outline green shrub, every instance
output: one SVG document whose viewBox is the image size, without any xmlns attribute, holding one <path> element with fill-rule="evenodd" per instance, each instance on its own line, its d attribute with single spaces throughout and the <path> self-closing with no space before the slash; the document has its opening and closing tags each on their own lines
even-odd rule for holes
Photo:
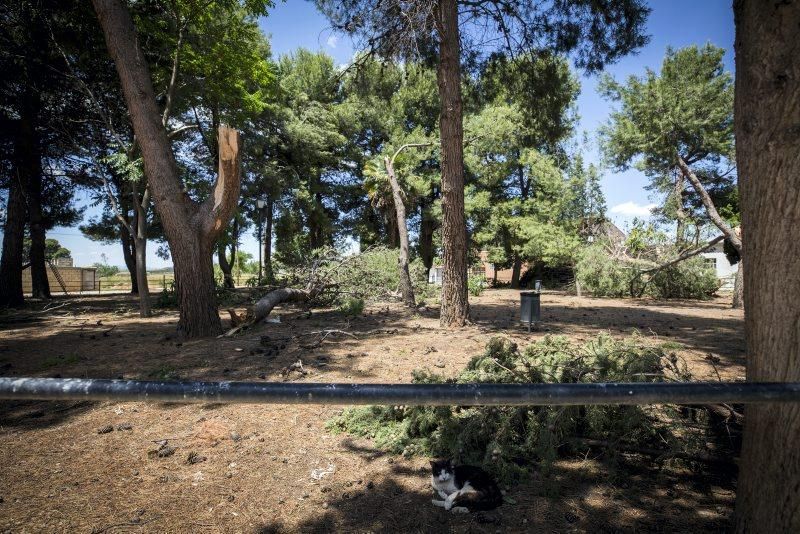
<svg viewBox="0 0 800 534">
<path fill-rule="evenodd" d="M 597 439 L 637 447 L 666 448 L 677 451 L 704 450 L 706 439 L 696 423 L 682 427 L 675 422 L 681 417 L 674 406 L 600 406 L 557 406 L 421 407 L 415 406 L 365 407 L 349 409 L 328 422 L 327 429 L 373 439 L 378 447 L 398 454 L 452 457 L 464 462 L 482 465 L 503 480 L 512 480 L 524 474 L 535 464 L 545 471 L 558 456 L 574 451 L 571 445 L 581 438 Z M 668 354 L 660 347 L 649 347 L 638 334 L 624 341 L 603 335 L 579 347 L 562 337 L 547 337 L 522 351 L 507 339 L 493 338 L 482 355 L 474 357 L 458 376 L 452 380 L 426 370 L 414 371 L 413 383 L 583 383 L 606 382 L 655 382 L 690 379 L 689 373 L 674 354 Z"/>
<path fill-rule="evenodd" d="M 470 295 L 475 296 L 480 296 L 485 288 L 485 277 L 477 275 L 468 277 L 468 291 Z"/>
<path fill-rule="evenodd" d="M 348 297 L 340 304 L 339 309 L 340 312 L 347 316 L 354 317 L 362 315 L 364 308 L 364 299 Z"/>
</svg>

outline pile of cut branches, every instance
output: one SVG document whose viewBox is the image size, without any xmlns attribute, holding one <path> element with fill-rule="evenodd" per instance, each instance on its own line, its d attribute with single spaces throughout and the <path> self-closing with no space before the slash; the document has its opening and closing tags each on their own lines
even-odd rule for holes
<svg viewBox="0 0 800 534">
<path fill-rule="evenodd" d="M 670 459 L 703 463 L 728 461 L 708 452 L 708 443 L 716 440 L 712 407 L 679 408 L 673 405 L 645 406 L 600 406 L 405 407 L 407 406 L 350 408 L 327 424 L 330 430 L 374 439 L 379 447 L 395 453 L 451 457 L 463 462 L 482 465 L 502 479 L 514 480 L 535 465 L 544 471 L 559 457 L 600 448 L 609 458 L 626 452 L 658 457 L 661 462 Z M 520 352 L 515 344 L 501 338 L 492 338 L 483 354 L 474 358 L 456 378 L 448 379 L 426 370 L 414 372 L 414 383 L 479 382 L 512 383 L 569 383 L 689 381 L 691 377 L 684 362 L 664 346 L 651 346 L 639 335 L 621 341 L 603 335 L 583 345 L 574 345 L 562 337 L 547 337 Z"/>
</svg>

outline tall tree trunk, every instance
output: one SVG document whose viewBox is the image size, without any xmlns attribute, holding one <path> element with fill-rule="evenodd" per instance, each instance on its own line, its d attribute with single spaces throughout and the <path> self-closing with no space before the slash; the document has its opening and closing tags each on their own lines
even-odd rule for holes
<svg viewBox="0 0 800 534">
<path fill-rule="evenodd" d="M 573 264 L 572 267 L 575 284 L 576 294 L 577 297 L 582 297 L 582 289 L 578 275 L 577 268 L 575 264 Z"/>
<path fill-rule="evenodd" d="M 437 82 L 441 105 L 440 110 L 442 216 L 443 273 L 440 321 L 441 326 L 463 326 L 469 317 L 469 308 L 467 288 L 467 238 L 464 208 L 463 128 L 462 103 L 460 81 L 460 44 L 457 0 L 439 0 L 436 23 L 439 40 L 439 60 L 437 68 Z"/>
<path fill-rule="evenodd" d="M 522 263 L 520 258 L 515 255 L 513 260 L 512 269 L 511 288 L 516 289 L 520 288 L 521 267 Z"/>
<path fill-rule="evenodd" d="M 42 202 L 43 174 L 37 136 L 32 118 L 23 116 L 18 134 L 21 139 L 24 160 L 22 162 L 25 178 L 25 193 L 31 242 L 30 257 L 32 288 L 32 296 L 36 298 L 51 299 L 46 260 L 46 236 L 45 223 L 42 212 Z"/>
<path fill-rule="evenodd" d="M 24 303 L 22 282 L 24 229 L 26 216 L 24 195 L 18 169 L 16 165 L 10 180 L 7 205 L 2 248 L 2 256 L 0 260 L 0 307 L 21 307 Z"/>
<path fill-rule="evenodd" d="M 737 164 L 739 177 L 744 251 L 742 258 L 749 266 L 744 274 L 745 323 L 748 381 L 783 382 L 800 382 L 800 261 L 800 242 L 797 238 L 797 229 L 800 225 L 800 97 L 800 1 L 790 1 L 766 4 L 755 0 L 736 0 L 734 4 L 736 80 L 735 85 L 735 119 Z M 800 532 L 800 427 L 800 406 L 796 403 L 747 405 L 736 505 L 736 531 L 741 532 Z"/>
<path fill-rule="evenodd" d="M 690 181 L 704 206 L 710 219 L 730 242 L 741 256 L 742 253 L 742 241 L 731 226 L 720 216 L 711 198 L 700 181 L 695 174 L 680 155 L 678 158 L 678 165 L 684 176 Z"/>
<path fill-rule="evenodd" d="M 738 261 L 738 269 L 735 277 L 734 286 L 734 291 L 732 305 L 733 308 L 738 309 L 744 307 L 744 276 L 743 261 Z"/>
<path fill-rule="evenodd" d="M 705 208 L 707 214 L 714 224 L 730 242 L 743 260 L 744 256 L 741 239 L 734 229 L 720 216 L 711 198 L 700 181 L 682 157 L 678 156 L 678 165 L 684 177 L 687 178 L 694 188 Z M 699 238 L 699 228 L 696 228 L 697 234 Z M 736 297 L 734 294 L 734 306 Z"/>
<path fill-rule="evenodd" d="M 151 310 L 149 288 L 149 283 L 147 277 L 146 252 L 147 236 L 147 211 L 149 207 L 149 200 L 150 194 L 147 188 L 140 198 L 135 185 L 133 189 L 134 225 L 132 228 L 135 232 L 133 236 L 135 250 L 137 287 L 138 291 L 140 307 L 140 317 L 151 317 Z"/>
<path fill-rule="evenodd" d="M 131 295 L 138 295 L 138 287 L 136 265 L 135 246 L 134 241 L 126 224 L 120 223 L 120 240 L 122 245 L 124 261 L 131 280 Z"/>
<path fill-rule="evenodd" d="M 237 204 L 240 188 L 240 137 L 237 131 L 221 125 L 218 132 L 219 168 L 217 180 L 208 198 L 202 203 L 195 202 L 184 192 L 179 170 L 160 114 L 157 107 L 149 68 L 138 42 L 135 28 L 126 4 L 121 0 L 93 0 L 110 55 L 115 62 L 136 138 L 139 144 L 150 189 L 169 244 L 174 265 L 176 293 L 180 309 L 178 328 L 180 334 L 189 338 L 216 335 L 223 331 L 215 302 L 212 255 L 213 245 L 227 224 Z"/>
<path fill-rule="evenodd" d="M 409 270 L 409 242 L 406 218 L 406 212 L 401 190 L 395 174 L 393 163 L 394 158 L 390 158 L 386 156 L 384 161 L 393 195 L 393 201 L 395 209 L 399 241 L 398 266 L 400 289 L 404 303 L 409 307 L 416 307 L 415 297 Z M 395 154 L 395 156 L 402 150 L 402 146 Z"/>
<path fill-rule="evenodd" d="M 274 203 L 272 195 L 267 195 L 267 203 L 265 207 L 266 213 L 266 224 L 263 233 L 263 283 L 268 284 L 273 284 L 275 280 L 271 260 L 272 237 L 273 227 L 273 209 Z"/>
<path fill-rule="evenodd" d="M 227 252 L 227 246 L 224 242 L 217 243 L 217 255 L 219 267 L 223 274 L 223 287 L 230 289 L 236 288 L 232 274 L 232 263 L 235 262 L 235 247 L 232 247 L 231 260 L 229 262 L 226 256 Z"/>
<path fill-rule="evenodd" d="M 137 236 L 134 240 L 135 244 L 136 272 L 136 277 L 140 306 L 140 317 L 151 317 L 151 311 L 149 289 L 149 284 L 147 278 L 146 255 L 146 239 L 141 239 Z"/>
<path fill-rule="evenodd" d="M 429 207 L 422 207 L 419 238 L 420 255 L 426 271 L 426 281 L 433 264 L 434 257 L 433 242 L 433 237 L 437 222 L 433 216 Z"/>
</svg>

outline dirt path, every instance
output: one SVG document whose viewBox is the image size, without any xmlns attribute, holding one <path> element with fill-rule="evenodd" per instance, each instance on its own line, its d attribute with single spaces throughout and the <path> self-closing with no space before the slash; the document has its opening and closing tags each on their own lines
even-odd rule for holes
<svg viewBox="0 0 800 534">
<path fill-rule="evenodd" d="M 197 405 L 126 403 L 1 403 L 0 408 L 0 530 L 19 532 L 59 531 L 218 532 L 483 532 L 656 530 L 661 531 L 719 531 L 729 527 L 735 489 L 729 476 L 709 471 L 692 473 L 663 468 L 631 458 L 624 477 L 613 476 L 612 468 L 593 455 L 558 462 L 548 478 L 537 475 L 508 491 L 509 504 L 485 516 L 453 516 L 431 506 L 426 458 L 391 457 L 374 449 L 369 441 L 329 434 L 323 426 L 342 407 Z M 98 296 L 70 300 L 51 315 L 37 315 L 22 323 L 6 315 L 0 321 L 0 375 L 37 376 L 385 382 L 409 382 L 412 369 L 426 367 L 453 375 L 495 335 L 512 337 L 522 345 L 548 334 L 561 334 L 583 341 L 604 330 L 617 337 L 636 330 L 659 341 L 673 341 L 698 378 L 734 380 L 744 375 L 743 314 L 728 308 L 726 298 L 707 302 L 664 302 L 580 298 L 554 293 L 543 295 L 543 328 L 529 334 L 517 322 L 518 292 L 497 289 L 471 300 L 474 324 L 461 330 L 439 329 L 436 309 L 413 315 L 394 303 L 368 306 L 363 317 L 349 320 L 331 310 L 315 311 L 309 319 L 294 308 L 280 310 L 281 324 L 266 324 L 237 338 L 178 343 L 171 337 L 178 316 L 171 310 L 147 321 L 137 318 L 135 301 L 123 296 Z M 314 348 L 318 336 L 282 339 L 324 329 L 372 333 L 356 339 L 334 334 Z M 310 374 L 283 376 L 280 371 L 300 358 Z M 156 452 L 164 438 L 175 454 L 161 458 Z M 103 426 L 127 424 L 132 429 L 98 433 Z M 190 453 L 205 460 L 189 464 Z M 270 336 L 271 342 L 265 347 L 260 336 Z"/>
</svg>

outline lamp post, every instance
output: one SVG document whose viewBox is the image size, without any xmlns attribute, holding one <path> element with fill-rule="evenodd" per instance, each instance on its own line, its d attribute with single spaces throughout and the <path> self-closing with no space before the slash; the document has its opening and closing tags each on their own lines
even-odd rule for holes
<svg viewBox="0 0 800 534">
<path fill-rule="evenodd" d="M 258 279 L 258 285 L 261 286 L 262 274 L 262 250 L 263 246 L 262 241 L 263 216 L 263 212 L 266 205 L 266 201 L 262 199 L 257 199 L 256 203 L 258 215 L 258 246 L 259 250 L 258 254 L 259 258 Z"/>
</svg>

